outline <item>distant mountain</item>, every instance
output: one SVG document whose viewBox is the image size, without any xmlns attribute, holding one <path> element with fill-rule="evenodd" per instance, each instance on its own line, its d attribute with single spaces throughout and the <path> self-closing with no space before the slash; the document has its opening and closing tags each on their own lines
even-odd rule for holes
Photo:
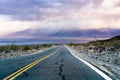
<svg viewBox="0 0 120 80">
<path fill-rule="evenodd" d="M 81 32 L 80 30 L 70 30 L 72 31 L 65 30 L 61 30 L 57 32 L 49 35 L 49 36 L 58 37 L 80 37 L 82 33 Z"/>
<path fill-rule="evenodd" d="M 110 37 L 120 35 L 120 28 L 119 30 L 117 29 L 112 29 L 114 30 L 111 29 L 103 31 L 101 30 L 92 29 L 90 30 L 68 30 L 70 31 L 62 30 L 60 31 L 52 34 L 48 36 L 61 37 L 91 37 L 91 38 L 95 37 L 95 36 L 100 38 L 101 36 L 101 38 L 104 37 Z"/>
<path fill-rule="evenodd" d="M 8 35 L 6 36 L 11 37 L 24 37 L 22 38 L 26 37 L 30 37 L 34 38 L 46 36 L 49 34 L 50 34 L 50 33 L 40 29 L 33 29 L 35 30 L 31 29 L 27 29 L 27 30 L 15 32 Z"/>
<path fill-rule="evenodd" d="M 62 37 L 95 37 L 96 36 L 101 37 L 105 36 L 105 34 L 107 33 L 96 30 L 92 29 L 94 30 L 77 30 L 65 31 L 66 30 L 60 31 L 49 36 Z"/>
<path fill-rule="evenodd" d="M 85 30 L 60 30 L 55 32 L 53 31 L 54 32 L 49 32 L 45 30 L 38 29 L 32 30 L 34 29 L 28 29 L 26 30 L 17 32 L 7 35 L 9 37 L 33 37 L 34 38 L 43 36 L 52 37 L 82 37 L 86 38 L 84 37 L 90 38 L 94 38 L 95 36 L 99 38 L 111 37 L 115 36 L 120 35 L 120 29 L 101 29 L 95 30 L 97 29 Z"/>
</svg>

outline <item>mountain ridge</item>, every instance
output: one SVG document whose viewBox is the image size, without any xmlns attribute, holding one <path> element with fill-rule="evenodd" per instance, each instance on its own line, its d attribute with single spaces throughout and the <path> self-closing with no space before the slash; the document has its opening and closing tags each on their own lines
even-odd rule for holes
<svg viewBox="0 0 120 80">
<path fill-rule="evenodd" d="M 44 36 L 51 37 L 92 37 L 90 38 L 97 37 L 101 37 L 99 38 L 107 37 L 111 37 L 120 35 L 120 29 L 109 29 L 105 31 L 103 29 L 103 32 L 101 28 L 101 30 L 97 29 L 83 30 L 61 30 L 54 32 L 55 31 L 51 32 L 48 32 L 44 30 L 44 31 L 40 29 L 33 30 L 31 29 L 27 29 L 27 30 L 15 32 L 8 35 L 6 36 L 11 37 L 21 37 L 19 36 L 26 37 L 34 37 L 32 38 Z"/>
</svg>

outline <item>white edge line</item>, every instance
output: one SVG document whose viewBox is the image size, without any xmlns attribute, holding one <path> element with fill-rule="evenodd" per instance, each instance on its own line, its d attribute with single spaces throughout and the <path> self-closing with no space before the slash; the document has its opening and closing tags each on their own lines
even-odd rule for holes
<svg viewBox="0 0 120 80">
<path fill-rule="evenodd" d="M 83 62 L 96 72 L 100 75 L 106 80 L 113 80 L 111 78 L 101 71 L 89 63 L 75 55 L 69 48 L 69 47 L 65 45 L 65 46 L 69 51 L 72 55 L 78 59 Z"/>
</svg>

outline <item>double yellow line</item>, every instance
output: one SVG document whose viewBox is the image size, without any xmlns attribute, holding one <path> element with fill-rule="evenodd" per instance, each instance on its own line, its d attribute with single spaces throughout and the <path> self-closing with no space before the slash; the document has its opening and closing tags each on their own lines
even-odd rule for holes
<svg viewBox="0 0 120 80">
<path fill-rule="evenodd" d="M 4 80 L 13 80 L 20 75 L 26 71 L 39 63 L 44 60 L 55 54 L 57 51 L 57 49 L 55 52 L 46 56 L 35 61 L 31 63 L 17 71 L 3 79 Z"/>
</svg>

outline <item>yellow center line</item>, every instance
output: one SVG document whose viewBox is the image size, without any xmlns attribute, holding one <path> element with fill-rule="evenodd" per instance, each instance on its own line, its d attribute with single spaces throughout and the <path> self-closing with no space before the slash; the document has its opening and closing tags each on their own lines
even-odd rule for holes
<svg viewBox="0 0 120 80">
<path fill-rule="evenodd" d="M 17 71 L 3 79 L 4 80 L 13 80 L 20 75 L 26 71 L 39 63 L 44 60 L 55 54 L 57 51 L 57 49 L 55 52 L 51 54 L 37 60 L 31 63 Z"/>
</svg>

